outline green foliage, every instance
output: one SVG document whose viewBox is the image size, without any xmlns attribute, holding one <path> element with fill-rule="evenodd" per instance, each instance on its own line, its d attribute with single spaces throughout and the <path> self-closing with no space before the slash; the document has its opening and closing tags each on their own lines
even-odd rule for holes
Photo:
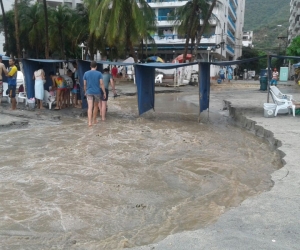
<svg viewBox="0 0 300 250">
<path fill-rule="evenodd" d="M 298 37 L 295 37 L 292 41 L 290 45 L 287 49 L 287 55 L 292 56 L 300 56 L 300 36 L 296 36 Z"/>
<path fill-rule="evenodd" d="M 256 61 L 254 61 L 243 64 L 240 65 L 240 71 L 243 71 L 244 69 L 251 70 L 255 70 L 256 74 L 258 74 L 259 73 L 261 69 L 263 69 L 267 67 L 267 57 L 266 57 Z M 243 47 L 242 52 L 242 56 L 237 60 L 242 60 L 247 59 L 264 56 L 266 56 L 266 53 L 253 48 L 245 47 Z"/>
<path fill-rule="evenodd" d="M 245 12 L 244 31 L 253 30 L 254 32 L 254 36 L 253 43 L 256 48 L 267 52 L 278 53 L 285 50 L 286 44 L 281 40 L 277 39 L 278 36 L 286 37 L 289 24 L 289 7 L 290 0 L 246 0 L 245 5 Z"/>
<path fill-rule="evenodd" d="M 82 8 L 74 10 L 67 7 L 67 5 L 62 5 L 57 8 L 52 8 L 48 6 L 49 32 L 50 50 L 50 54 L 61 59 L 72 58 L 80 58 L 81 51 L 77 44 L 79 44 L 87 39 L 89 31 L 87 30 L 88 24 L 88 13 L 85 8 Z M 45 58 L 45 21 L 43 8 L 43 4 L 38 2 L 31 4 L 29 0 L 25 1 L 21 1 L 18 6 L 18 16 L 20 31 L 20 43 L 21 49 L 24 48 L 28 57 L 35 58 Z M 16 44 L 14 18 L 14 11 L 12 10 L 6 12 L 6 20 L 8 28 L 8 43 L 5 47 L 6 54 L 11 55 L 16 55 Z"/>
<path fill-rule="evenodd" d="M 211 13 L 209 13 L 209 6 L 210 8 L 209 0 L 194 0 L 188 2 L 183 6 L 176 9 L 174 15 L 175 19 L 175 23 L 178 27 L 178 34 L 186 38 L 185 45 L 184 54 L 183 58 L 185 59 L 188 49 L 190 39 L 192 42 L 192 46 L 194 46 L 198 36 L 201 40 L 201 34 L 198 33 L 201 32 L 201 28 L 200 21 L 201 19 L 205 20 Z M 214 2 L 215 5 L 216 0 Z M 202 24 L 205 25 L 207 24 Z M 199 43 L 199 38 L 198 41 Z"/>
<path fill-rule="evenodd" d="M 124 51 L 128 48 L 131 54 L 136 60 L 136 56 L 134 52 L 134 46 L 140 44 L 141 40 L 147 37 L 150 32 L 156 29 L 155 24 L 155 14 L 152 8 L 148 5 L 146 0 L 139 0 L 138 2 L 135 0 L 86 0 L 90 13 L 89 17 L 90 33 L 95 35 L 96 38 L 104 37 L 108 46 L 112 47 L 116 50 Z"/>
</svg>

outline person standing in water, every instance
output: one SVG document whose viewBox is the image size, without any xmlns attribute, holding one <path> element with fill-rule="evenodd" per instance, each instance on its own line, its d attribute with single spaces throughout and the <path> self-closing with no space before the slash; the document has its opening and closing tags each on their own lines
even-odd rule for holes
<svg viewBox="0 0 300 250">
<path fill-rule="evenodd" d="M 64 92 L 66 88 L 66 83 L 64 79 L 60 76 L 55 75 L 53 71 L 49 73 L 49 75 L 52 81 L 52 89 L 55 90 L 56 90 L 56 106 L 54 110 L 58 110 L 62 109 L 63 105 L 63 100 L 64 102 L 63 96 L 64 98 Z"/>
<path fill-rule="evenodd" d="M 16 108 L 16 100 L 15 98 L 16 94 L 17 76 L 17 71 L 18 71 L 16 66 L 15 65 L 15 60 L 13 59 L 9 59 L 9 66 L 10 66 L 7 74 L 8 80 L 8 94 L 11 99 L 11 110 L 15 110 Z"/>
<path fill-rule="evenodd" d="M 45 73 L 43 69 L 43 67 L 41 64 L 37 67 L 39 68 L 34 72 L 33 79 L 34 81 L 35 79 L 35 97 L 37 100 L 38 108 L 40 109 L 44 109 L 43 107 L 44 91 L 44 87 Z"/>
<path fill-rule="evenodd" d="M 109 92 L 108 88 L 109 84 L 110 83 L 112 87 L 112 90 L 115 96 L 116 96 L 116 93 L 114 81 L 112 76 L 109 72 L 109 69 L 105 67 L 103 77 L 103 81 L 105 89 L 106 94 L 105 98 L 102 92 L 101 90 L 101 95 L 99 105 L 100 112 L 102 121 L 104 121 L 106 118 L 106 112 L 108 96 Z"/>
<path fill-rule="evenodd" d="M 231 82 L 229 81 L 233 79 L 233 70 L 231 66 L 229 66 L 227 72 L 228 83 L 229 82 Z"/>
<path fill-rule="evenodd" d="M 84 73 L 83 79 L 84 83 L 84 92 L 87 98 L 88 108 L 88 125 L 89 127 L 97 123 L 97 119 L 96 121 L 98 110 L 98 106 L 100 99 L 100 87 L 102 90 L 104 100 L 106 97 L 106 93 L 103 82 L 103 78 L 102 73 L 96 70 L 97 68 L 97 64 L 95 61 L 91 61 L 90 67 L 92 69 Z"/>
</svg>

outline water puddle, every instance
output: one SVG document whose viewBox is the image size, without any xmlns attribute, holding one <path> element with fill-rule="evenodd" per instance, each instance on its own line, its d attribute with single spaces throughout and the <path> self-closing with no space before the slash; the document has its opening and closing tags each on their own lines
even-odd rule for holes
<svg viewBox="0 0 300 250">
<path fill-rule="evenodd" d="M 156 94 L 156 113 L 150 112 L 141 117 L 137 116 L 136 97 L 123 97 L 109 102 L 109 112 L 107 121 L 88 129 L 85 118 L 65 119 L 59 124 L 32 125 L 25 129 L 5 131 L 0 133 L 0 183 L 1 187 L 0 200 L 0 241 L 3 248 L 16 249 L 21 246 L 39 249 L 49 246 L 69 248 L 74 245 L 81 249 L 114 249 L 147 244 L 159 241 L 170 234 L 186 230 L 194 230 L 212 223 L 229 208 L 238 205 L 248 197 L 270 189 L 272 185 L 270 174 L 280 167 L 278 155 L 274 152 L 261 140 L 238 128 L 229 126 L 222 117 L 203 125 L 197 122 L 198 108 L 182 100 L 182 94 Z"/>
</svg>

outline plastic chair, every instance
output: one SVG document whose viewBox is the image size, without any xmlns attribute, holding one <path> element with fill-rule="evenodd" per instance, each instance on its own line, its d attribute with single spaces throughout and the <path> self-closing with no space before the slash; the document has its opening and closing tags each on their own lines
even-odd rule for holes
<svg viewBox="0 0 300 250">
<path fill-rule="evenodd" d="M 272 96 L 273 100 L 276 105 L 275 116 L 277 116 L 278 111 L 284 109 L 288 109 L 288 110 L 290 114 L 290 108 L 291 108 L 293 112 L 293 116 L 295 116 L 295 106 L 292 101 L 289 100 L 284 98 L 280 98 L 274 93 L 272 89 L 270 89 L 270 92 Z"/>
<path fill-rule="evenodd" d="M 27 105 L 27 96 L 25 92 L 19 92 L 18 96 L 16 97 L 17 103 L 19 103 L 19 99 L 24 100 L 25 100 L 25 105 Z"/>
<path fill-rule="evenodd" d="M 6 94 L 6 93 L 8 89 L 8 83 L 7 82 L 3 82 L 3 97 L 6 97 L 7 98 L 7 102 L 10 103 L 11 103 L 11 99 L 10 101 L 11 97 L 10 99 L 9 95 Z"/>
<path fill-rule="evenodd" d="M 17 84 L 17 90 L 18 88 L 22 83 L 24 87 L 25 83 L 24 85 L 24 76 L 22 72 L 23 71 L 18 71 L 17 74 L 17 80 L 16 78 Z"/>
<path fill-rule="evenodd" d="M 49 109 L 51 109 L 53 103 L 55 102 L 56 98 L 55 96 L 50 95 L 50 93 L 46 90 L 44 90 L 44 102 L 49 105 Z"/>
<path fill-rule="evenodd" d="M 287 94 L 283 94 L 276 86 L 270 86 L 271 91 L 272 89 L 273 94 L 275 94 L 278 98 L 282 99 L 286 99 L 290 101 L 292 101 L 293 97 L 292 99 L 292 95 Z"/>
<path fill-rule="evenodd" d="M 163 75 L 164 74 L 161 74 L 157 75 L 155 79 L 155 83 L 161 84 L 162 83 Z"/>
</svg>

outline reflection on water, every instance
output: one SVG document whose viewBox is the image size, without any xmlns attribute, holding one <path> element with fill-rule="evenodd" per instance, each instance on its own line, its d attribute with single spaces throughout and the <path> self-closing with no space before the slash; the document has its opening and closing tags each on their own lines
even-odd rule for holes
<svg viewBox="0 0 300 250">
<path fill-rule="evenodd" d="M 0 161 L 0 216 L 1 246 L 5 249 L 19 249 L 20 245 L 29 249 L 41 249 L 45 247 L 84 249 L 112 249 L 147 244 L 160 240 L 172 233 L 200 228 L 213 222 L 229 207 L 236 206 L 248 197 L 271 188 L 270 173 L 279 168 L 277 153 L 270 151 L 265 143 L 240 129 L 229 126 L 220 118 L 207 124 L 197 124 L 198 108 L 181 101 L 181 94 L 161 94 L 156 96 L 156 113 L 151 112 L 141 117 L 136 117 L 136 97 L 125 97 L 109 102 L 109 113 L 107 121 L 88 129 L 85 119 L 64 120 L 61 124 L 55 125 L 30 126 L 28 129 L 2 132 L 0 143 L 1 156 Z"/>
</svg>

